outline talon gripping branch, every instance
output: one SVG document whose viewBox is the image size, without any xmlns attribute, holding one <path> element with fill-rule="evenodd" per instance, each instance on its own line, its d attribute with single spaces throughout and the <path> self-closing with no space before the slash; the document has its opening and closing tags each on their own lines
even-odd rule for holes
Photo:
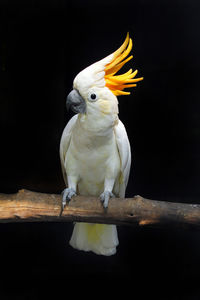
<svg viewBox="0 0 200 300">
<path fill-rule="evenodd" d="M 63 132 L 60 145 L 60 155 L 63 174 L 67 188 L 63 192 L 63 208 L 75 193 L 87 196 L 87 195 L 100 197 L 105 210 L 108 206 L 110 197 L 124 197 L 129 175 L 131 160 L 131 154 L 129 142 L 125 128 L 123 124 L 118 117 L 118 101 L 116 96 L 131 94 L 123 89 L 135 87 L 137 82 L 141 81 L 144 78 L 135 78 L 138 71 L 134 71 L 130 70 L 124 74 L 116 75 L 119 70 L 133 57 L 131 56 L 127 57 L 132 49 L 132 42 L 128 33 L 125 41 L 119 49 L 105 58 L 91 65 L 79 73 L 75 78 L 73 84 L 73 89 L 67 97 L 67 106 L 77 114 L 70 119 Z M 117 230 L 115 225 L 76 223 L 72 235 L 70 242 L 71 246 L 77 249 L 87 251 L 92 251 L 97 254 L 104 255 L 112 255 L 116 253 L 116 247 L 118 244 Z"/>
</svg>

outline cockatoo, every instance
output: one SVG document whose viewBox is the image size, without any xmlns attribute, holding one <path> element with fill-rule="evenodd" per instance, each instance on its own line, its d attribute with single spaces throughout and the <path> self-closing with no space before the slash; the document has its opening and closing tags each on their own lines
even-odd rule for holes
<svg viewBox="0 0 200 300">
<path fill-rule="evenodd" d="M 141 81 L 143 78 L 134 78 L 139 71 L 130 69 L 127 73 L 119 75 L 115 75 L 133 56 L 127 57 L 132 48 L 132 41 L 128 33 L 125 40 L 118 50 L 105 58 L 91 65 L 80 72 L 75 78 L 73 84 L 73 89 L 67 97 L 66 105 L 76 113 L 70 120 L 63 131 L 60 144 L 60 156 L 62 169 L 65 183 L 67 187 L 63 191 L 62 203 L 64 208 L 67 201 L 77 194 L 87 196 L 94 196 L 99 197 L 105 209 L 108 207 L 110 197 L 124 197 L 129 175 L 131 160 L 131 152 L 128 137 L 124 126 L 118 117 L 118 101 L 116 96 L 131 94 L 123 90 L 127 88 L 135 87 L 137 82 Z M 76 222 L 73 231 L 69 244 L 73 247 L 80 250 L 91 251 L 97 254 L 107 256 L 115 254 L 118 243 L 118 238 L 116 225 L 94 224 Z"/>
</svg>

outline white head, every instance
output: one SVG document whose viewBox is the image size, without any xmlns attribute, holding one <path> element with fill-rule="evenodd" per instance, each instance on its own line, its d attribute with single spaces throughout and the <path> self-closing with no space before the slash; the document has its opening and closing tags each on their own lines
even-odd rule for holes
<svg viewBox="0 0 200 300">
<path fill-rule="evenodd" d="M 86 68 L 77 75 L 74 80 L 73 85 L 73 89 L 67 98 L 67 106 L 72 108 L 73 111 L 77 113 L 86 114 L 93 112 L 97 110 L 105 114 L 118 113 L 118 102 L 116 96 L 123 95 L 128 95 L 131 93 L 123 91 L 124 89 L 136 86 L 136 82 L 143 80 L 143 78 L 134 78 L 138 71 L 132 72 L 132 69 L 125 73 L 120 75 L 115 75 L 124 65 L 127 62 L 133 57 L 131 56 L 127 57 L 130 52 L 132 48 L 132 41 L 129 37 L 128 33 L 125 41 L 119 49 L 105 58 L 93 64 Z"/>
</svg>

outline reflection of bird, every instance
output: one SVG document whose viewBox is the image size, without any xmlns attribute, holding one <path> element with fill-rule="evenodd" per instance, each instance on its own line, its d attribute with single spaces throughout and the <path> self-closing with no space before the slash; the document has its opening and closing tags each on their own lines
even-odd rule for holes
<svg viewBox="0 0 200 300">
<path fill-rule="evenodd" d="M 140 81 L 144 78 L 135 78 L 137 71 L 132 72 L 132 69 L 121 75 L 115 75 L 132 56 L 127 57 L 132 48 L 132 42 L 128 33 L 125 41 L 119 49 L 105 58 L 91 65 L 79 73 L 74 80 L 73 89 L 67 97 L 67 106 L 71 108 L 77 114 L 73 116 L 65 128 L 62 135 L 60 146 L 60 156 L 64 179 L 67 187 L 63 192 L 63 206 L 77 193 L 81 195 L 99 196 L 106 210 L 111 196 L 124 197 L 129 175 L 131 160 L 131 155 L 129 142 L 125 128 L 121 121 L 118 118 L 118 102 L 116 96 L 121 95 L 127 95 L 131 93 L 123 91 L 124 89 L 136 86 L 136 82 Z M 97 254 L 106 255 L 111 255 L 115 253 L 118 240 L 116 226 L 112 225 L 80 223 L 76 223 L 74 227 L 73 233 L 70 241 L 70 245 L 79 250 L 92 251 Z"/>
</svg>

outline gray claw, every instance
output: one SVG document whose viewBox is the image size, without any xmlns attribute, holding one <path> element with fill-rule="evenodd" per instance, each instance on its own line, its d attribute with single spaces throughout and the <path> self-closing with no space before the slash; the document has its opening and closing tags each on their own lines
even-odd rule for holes
<svg viewBox="0 0 200 300">
<path fill-rule="evenodd" d="M 73 196 L 77 195 L 76 194 L 75 190 L 71 188 L 65 188 L 62 193 L 62 203 L 65 207 L 67 201 L 68 202 L 69 202 Z"/>
<path fill-rule="evenodd" d="M 62 192 L 62 205 L 60 215 L 61 217 L 64 208 L 66 205 L 66 203 L 70 201 L 73 196 L 76 196 L 76 193 L 74 189 L 70 188 L 65 188 Z"/>
<path fill-rule="evenodd" d="M 109 200 L 111 197 L 115 197 L 115 196 L 112 192 L 108 191 L 104 191 L 100 196 L 100 199 L 103 204 L 103 206 L 106 210 L 107 209 Z"/>
</svg>

